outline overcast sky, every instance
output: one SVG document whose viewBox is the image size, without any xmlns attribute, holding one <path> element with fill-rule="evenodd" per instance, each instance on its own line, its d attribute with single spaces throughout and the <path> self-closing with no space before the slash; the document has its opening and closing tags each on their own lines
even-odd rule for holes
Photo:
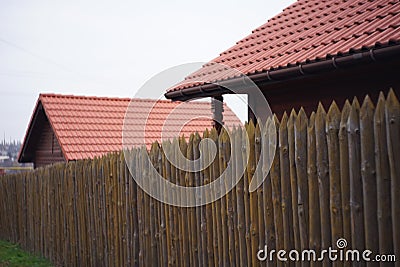
<svg viewBox="0 0 400 267">
<path fill-rule="evenodd" d="M 1 138 L 22 140 L 38 96 L 40 92 L 82 95 L 121 97 L 133 97 L 136 91 L 152 76 L 170 67 L 189 62 L 205 62 L 217 57 L 219 53 L 233 46 L 235 42 L 248 35 L 255 28 L 263 24 L 270 18 L 279 13 L 295 0 L 256 0 L 238 1 L 234 0 L 168 1 L 94 1 L 10 0 L 1 0 L 0 5 L 0 90 L 1 94 L 0 113 L 0 130 Z"/>
</svg>

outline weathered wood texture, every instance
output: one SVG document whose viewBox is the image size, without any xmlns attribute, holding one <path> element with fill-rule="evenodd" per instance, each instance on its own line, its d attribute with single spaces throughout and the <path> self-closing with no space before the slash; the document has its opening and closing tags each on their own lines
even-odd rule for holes
<svg viewBox="0 0 400 267">
<path fill-rule="evenodd" d="M 337 249 L 337 239 L 345 238 L 349 249 L 369 249 L 375 254 L 394 254 L 400 259 L 400 206 L 397 202 L 400 193 L 400 104 L 392 90 L 387 97 L 381 94 L 375 106 L 367 96 L 360 107 L 358 99 L 347 101 L 341 112 L 335 103 L 325 109 L 322 105 L 308 118 L 304 110 L 292 111 L 289 117 L 285 112 L 281 121 L 275 116 L 267 120 L 266 124 L 246 124 L 245 129 L 222 130 L 219 135 L 215 129 L 203 133 L 202 137 L 195 132 L 189 139 L 181 138 L 159 144 L 154 142 L 149 152 L 144 148 L 132 150 L 128 156 L 123 153 L 110 154 L 101 158 L 53 165 L 28 172 L 0 177 L 0 238 L 19 243 L 24 249 L 47 257 L 57 266 L 265 266 L 308 266 L 332 265 L 328 259 L 322 262 L 280 262 L 274 253 L 273 261 L 259 262 L 257 252 L 267 246 L 269 251 L 300 249 Z M 153 198 L 139 186 L 133 177 L 150 186 L 150 192 L 168 195 L 179 202 L 183 197 L 176 188 L 169 192 L 162 186 L 157 186 L 153 173 L 157 172 L 169 182 L 181 186 L 203 186 L 214 182 L 221 175 L 229 179 L 211 190 L 233 189 L 217 200 L 206 205 L 193 208 L 184 208 L 164 204 Z M 199 160 L 202 171 L 188 172 L 178 168 L 170 160 L 178 161 L 182 164 L 198 164 L 178 158 L 178 152 L 190 160 Z M 250 192 L 249 185 L 255 175 L 267 178 L 257 190 Z M 192 196 L 195 200 L 211 199 L 212 191 Z M 363 261 L 355 263 L 335 262 L 336 266 L 366 265 Z M 217 150 L 215 159 L 210 151 L 213 141 Z M 236 183 L 228 178 L 235 176 L 242 178 Z M 129 171 L 125 158 L 134 172 Z M 212 142 L 201 142 L 207 137 Z M 204 154 L 199 146 L 206 147 Z M 256 168 L 262 162 L 264 168 Z"/>
</svg>

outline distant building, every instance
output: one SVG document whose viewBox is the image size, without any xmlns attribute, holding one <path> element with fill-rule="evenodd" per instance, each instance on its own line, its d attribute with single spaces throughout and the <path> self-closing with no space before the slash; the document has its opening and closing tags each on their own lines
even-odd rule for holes
<svg viewBox="0 0 400 267">
<path fill-rule="evenodd" d="M 21 145 L 21 141 L 7 141 L 3 140 L 0 144 L 0 176 L 2 175 L 15 173 L 23 171 L 29 170 L 32 168 L 32 164 L 28 163 L 18 163 L 17 161 L 18 153 L 20 149 Z"/>
<path fill-rule="evenodd" d="M 196 131 L 202 132 L 207 128 L 211 128 L 213 124 L 211 117 L 211 104 L 206 102 L 196 102 L 186 103 L 172 102 L 168 100 L 158 100 L 154 106 L 155 100 L 134 99 L 132 105 L 130 98 L 115 98 L 76 96 L 48 94 L 41 94 L 38 100 L 29 124 L 18 158 L 20 163 L 32 162 L 36 168 L 54 163 L 81 159 L 92 158 L 103 155 L 109 152 L 122 150 L 122 134 L 124 118 L 129 106 L 129 144 L 133 146 L 142 144 L 141 132 L 145 129 L 145 142 L 148 147 L 155 140 L 161 141 L 161 132 L 166 121 L 171 122 L 176 126 L 182 126 L 179 130 L 178 134 L 188 136 Z M 224 108 L 225 124 L 229 126 L 240 124 L 240 120 L 236 116 L 226 105 Z M 146 110 L 153 108 L 145 127 L 142 123 Z M 175 132 L 163 132 L 163 138 L 177 137 Z"/>
<path fill-rule="evenodd" d="M 240 40 L 233 46 L 192 74 L 185 78 L 184 82 L 168 90 L 165 95 L 169 100 L 186 100 L 210 97 L 221 99 L 223 95 L 231 92 L 223 85 L 228 85 L 246 94 L 248 89 L 239 73 L 247 75 L 261 90 L 265 98 L 269 103 L 273 112 L 280 117 L 286 111 L 290 112 L 292 108 L 297 110 L 302 106 L 309 115 L 315 109 L 320 101 L 327 107 L 334 99 L 340 108 L 347 99 L 351 99 L 355 96 L 362 100 L 368 93 L 372 99 L 376 99 L 380 91 L 388 92 L 391 87 L 400 95 L 400 81 L 398 72 L 400 68 L 400 2 L 384 0 L 367 1 L 363 0 L 331 1 L 320 1 L 298 0 L 276 16 L 270 19 L 263 25 L 253 30 L 251 34 Z M 260 99 L 253 99 L 250 94 L 248 101 L 256 106 L 256 113 L 262 113 L 266 107 Z M 212 62 L 225 65 L 239 72 L 226 71 L 226 67 L 216 67 Z M 250 119 L 255 119 L 252 110 L 248 110 Z"/>
<path fill-rule="evenodd" d="M 0 163 L 2 163 L 6 161 L 10 160 L 10 157 L 6 155 L 0 155 Z"/>
</svg>

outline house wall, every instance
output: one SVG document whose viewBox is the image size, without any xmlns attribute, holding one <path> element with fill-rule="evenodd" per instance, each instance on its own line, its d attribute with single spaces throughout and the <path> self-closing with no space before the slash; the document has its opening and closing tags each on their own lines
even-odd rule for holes
<svg viewBox="0 0 400 267">
<path fill-rule="evenodd" d="M 34 161 L 35 168 L 58 162 L 62 162 L 65 161 L 62 152 L 61 148 L 47 118 L 45 118 L 39 140 L 37 144 L 35 152 Z"/>
<path fill-rule="evenodd" d="M 273 113 L 277 114 L 278 118 L 281 118 L 284 112 L 290 113 L 292 109 L 299 110 L 302 106 L 308 115 L 317 108 L 319 101 L 327 109 L 334 100 L 341 109 L 346 99 L 352 100 L 356 95 L 359 101 L 362 101 L 367 94 L 375 101 L 378 97 L 380 90 L 387 94 L 391 87 L 399 97 L 400 93 L 400 79 L 398 73 L 400 66 L 400 62 L 386 62 L 383 64 L 369 64 L 358 68 L 337 70 L 326 74 L 312 75 L 282 82 L 277 81 L 259 85 L 270 106 Z M 257 108 L 263 109 L 265 107 L 257 106 Z M 253 119 L 250 111 L 249 118 Z M 249 99 L 249 101 L 258 101 Z"/>
</svg>

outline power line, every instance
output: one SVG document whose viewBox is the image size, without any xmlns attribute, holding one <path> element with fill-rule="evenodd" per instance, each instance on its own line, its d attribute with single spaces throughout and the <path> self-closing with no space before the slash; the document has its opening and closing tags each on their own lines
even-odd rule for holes
<svg viewBox="0 0 400 267">
<path fill-rule="evenodd" d="M 75 70 L 65 66 L 55 61 L 44 56 L 42 56 L 23 47 L 19 45 L 0 37 L 0 42 L 1 42 L 17 50 L 19 50 L 23 52 L 48 64 L 56 66 L 60 69 L 66 72 L 76 75 L 78 79 L 82 79 L 90 81 L 97 83 L 102 84 L 105 82 L 104 77 L 103 76 L 101 80 L 97 77 L 91 77 L 75 71 Z M 1 77 L 2 76 L 20 76 L 18 77 L 26 76 L 24 77 L 30 76 L 25 73 L 20 73 L 16 72 L 14 73 L 10 73 L 0 72 Z M 115 82 L 113 81 L 106 81 L 109 82 Z M 48 75 L 46 74 L 44 73 L 44 75 Z M 53 74 L 50 75 L 54 76 Z"/>
<path fill-rule="evenodd" d="M 61 64 L 60 64 L 53 60 L 35 53 L 25 48 L 7 40 L 4 40 L 6 39 L 0 37 L 0 42 L 1 42 L 13 48 L 24 52 L 42 61 L 52 65 L 56 66 L 61 69 L 67 72 L 68 72 L 80 75 L 81 74 L 77 73 L 73 70 Z"/>
</svg>

